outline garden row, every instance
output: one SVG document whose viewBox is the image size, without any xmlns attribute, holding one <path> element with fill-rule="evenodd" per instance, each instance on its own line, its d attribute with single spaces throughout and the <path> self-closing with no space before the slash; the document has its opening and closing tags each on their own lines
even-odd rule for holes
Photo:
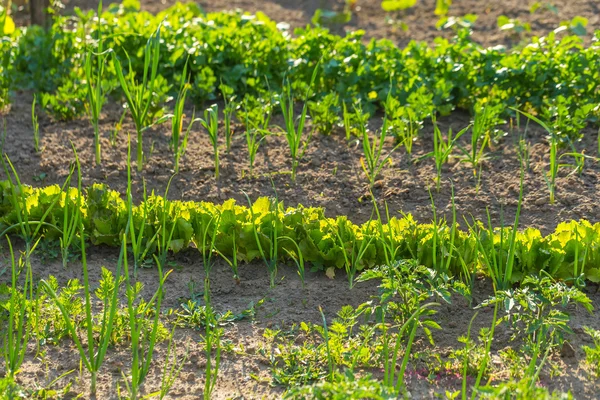
<svg viewBox="0 0 600 400">
<path fill-rule="evenodd" d="M 470 40 L 469 20 L 449 19 L 447 28 L 457 31 L 454 40 L 437 39 L 433 45 L 413 42 L 402 50 L 388 40 L 363 41 L 363 32 L 356 32 L 341 38 L 320 27 L 308 27 L 291 34 L 261 13 L 254 16 L 231 12 L 204 14 L 196 4 L 177 4 L 156 15 L 140 11 L 137 1 L 128 1 L 121 4 L 113 4 L 97 18 L 96 13 L 78 11 L 75 17 L 57 16 L 48 32 L 38 27 L 4 29 L 9 34 L 1 41 L 0 86 L 0 104 L 9 102 L 9 90 L 28 89 L 40 94 L 44 107 L 57 119 L 71 119 L 96 106 L 88 103 L 90 77 L 86 62 L 91 60 L 91 76 L 98 79 L 102 91 L 121 97 L 125 94 L 119 82 L 117 67 L 129 65 L 131 75 L 146 82 L 148 67 L 144 50 L 160 27 L 156 72 L 150 91 L 139 94 L 150 101 L 146 126 L 158 119 L 179 88 L 179 82 L 189 78 L 191 99 L 196 104 L 221 98 L 234 100 L 251 114 L 263 112 L 273 98 L 272 93 L 293 92 L 296 98 L 308 95 L 312 101 L 310 115 L 322 131 L 327 131 L 340 117 L 341 109 L 356 106 L 371 116 L 377 108 L 385 108 L 388 92 L 401 108 L 402 119 L 417 125 L 435 112 L 445 115 L 456 109 L 478 110 L 484 105 L 498 108 L 497 114 L 505 115 L 513 107 L 536 113 L 554 126 L 554 132 L 576 138 L 586 123 L 598 117 L 600 67 L 599 32 L 595 33 L 591 46 L 585 48 L 581 38 L 563 29 L 518 48 L 484 48 Z M 108 54 L 97 55 L 107 49 L 113 51 L 121 62 L 116 65 Z M 316 67 L 318 76 L 309 93 L 308 87 Z"/>
<path fill-rule="evenodd" d="M 3 180 L 0 207 L 2 232 L 19 233 L 29 241 L 43 236 L 45 240 L 60 241 L 64 262 L 76 251 L 81 233 L 95 245 L 120 246 L 124 235 L 131 246 L 136 268 L 156 252 L 177 251 L 194 246 L 204 254 L 221 256 L 230 264 L 237 279 L 238 262 L 264 259 L 273 282 L 277 273 L 277 262 L 286 259 L 295 261 L 303 280 L 305 263 L 316 269 L 327 270 L 328 274 L 335 273 L 336 268 L 345 269 L 351 284 L 357 271 L 383 264 L 389 265 L 398 259 L 416 259 L 419 263 L 445 274 L 463 277 L 468 283 L 476 273 L 489 274 L 498 288 L 505 288 L 529 275 L 545 273 L 560 279 L 586 279 L 597 283 L 600 279 L 600 224 L 591 224 L 585 220 L 561 223 L 554 233 L 544 236 L 536 229 L 517 230 L 517 226 L 497 228 L 473 221 L 464 232 L 455 221 L 434 220 L 433 224 L 417 224 L 409 214 L 401 219 L 380 214 L 376 208 L 371 220 L 361 225 L 355 225 L 344 216 L 326 218 L 322 208 L 297 207 L 284 209 L 282 202 L 264 197 L 245 207 L 230 200 L 219 205 L 206 202 L 165 201 L 163 197 L 151 195 L 138 206 L 134 206 L 130 195 L 125 202 L 119 194 L 97 183 L 84 191 L 71 187 L 67 193 L 57 185 L 37 189 Z"/>
</svg>

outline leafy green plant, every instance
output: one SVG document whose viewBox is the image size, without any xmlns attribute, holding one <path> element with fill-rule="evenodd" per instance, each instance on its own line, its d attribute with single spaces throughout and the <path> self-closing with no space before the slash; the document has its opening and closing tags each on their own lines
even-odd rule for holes
<svg viewBox="0 0 600 400">
<path fill-rule="evenodd" d="M 213 147 L 214 158 L 215 174 L 215 179 L 218 180 L 219 178 L 219 163 L 218 132 L 218 107 L 215 103 L 211 107 L 207 108 L 204 112 L 204 118 L 199 121 L 207 131 L 209 136 L 209 139 Z"/>
<path fill-rule="evenodd" d="M 594 343 L 593 347 L 589 346 L 582 346 L 586 356 L 586 361 L 587 365 L 591 368 L 596 377 L 600 377 L 600 331 L 591 328 L 587 326 L 583 328 L 585 333 L 590 336 Z"/>
<path fill-rule="evenodd" d="M 244 192 L 246 198 L 248 202 L 250 215 L 252 222 L 252 230 L 258 251 L 266 266 L 269 273 L 270 281 L 270 286 L 274 287 L 278 269 L 278 258 L 279 242 L 281 234 L 280 210 L 281 204 L 277 198 L 263 198 L 253 204 L 248 195 Z M 261 208 L 267 206 L 269 214 L 268 218 L 262 217 L 261 225 L 266 226 L 267 230 L 263 233 L 258 231 L 257 217 L 255 213 L 255 208 Z"/>
<path fill-rule="evenodd" d="M 443 16 L 447 15 L 452 4 L 452 0 L 436 0 L 436 7 L 434 12 L 436 15 Z"/>
<path fill-rule="evenodd" d="M 143 265 L 148 254 L 155 245 L 157 237 L 155 233 L 146 231 L 148 226 L 147 221 L 149 216 L 153 210 L 153 205 L 148 202 L 148 199 L 145 181 L 142 182 L 144 204 L 138 212 L 134 214 L 132 182 L 131 171 L 131 142 L 128 134 L 127 173 L 127 192 L 126 190 L 127 204 L 126 210 L 127 216 L 127 226 L 126 228 L 129 242 L 132 248 L 132 252 L 134 260 L 134 276 L 137 276 L 137 269 Z"/>
<path fill-rule="evenodd" d="M 568 324 L 570 318 L 564 309 L 570 304 L 576 304 L 591 312 L 593 308 L 591 301 L 585 294 L 575 287 L 568 287 L 565 283 L 557 281 L 548 276 L 529 276 L 524 279 L 520 288 L 499 291 L 491 298 L 483 302 L 481 306 L 496 305 L 504 306 L 505 315 L 498 319 L 498 323 L 506 322 L 511 328 L 513 333 L 511 340 L 519 339 L 523 340 L 523 348 L 530 358 L 524 376 L 528 390 L 533 390 L 538 379 L 541 368 L 547 360 L 550 353 L 555 348 L 564 344 L 564 334 L 573 334 Z M 560 306 L 563 310 L 556 308 Z"/>
<path fill-rule="evenodd" d="M 274 110 L 277 105 L 277 97 L 274 93 L 270 91 L 259 96 L 246 95 L 243 99 L 240 106 L 237 111 L 237 117 L 241 120 L 245 121 L 247 130 L 251 129 L 265 135 L 268 134 L 268 129 Z"/>
<path fill-rule="evenodd" d="M 308 101 L 308 106 L 311 119 L 311 123 L 315 130 L 326 135 L 330 134 L 334 128 L 339 123 L 340 119 L 339 94 L 335 92 L 332 92 L 327 94 L 317 101 Z"/>
<path fill-rule="evenodd" d="M 354 374 L 351 370 L 347 370 L 343 373 L 335 373 L 333 380 L 321 380 L 309 385 L 303 386 L 292 386 L 285 394 L 285 399 L 305 399 L 310 398 L 318 400 L 358 400 L 362 399 L 385 400 L 397 399 L 397 395 L 381 382 L 370 375 Z"/>
<path fill-rule="evenodd" d="M 354 284 L 356 274 L 359 269 L 363 267 L 363 259 L 373 239 L 373 238 L 360 237 L 358 233 L 354 232 L 346 217 L 340 217 L 336 220 L 337 226 L 337 230 L 328 220 L 327 223 L 330 230 L 334 232 L 337 243 L 341 250 L 347 277 L 350 289 L 352 289 Z"/>
</svg>

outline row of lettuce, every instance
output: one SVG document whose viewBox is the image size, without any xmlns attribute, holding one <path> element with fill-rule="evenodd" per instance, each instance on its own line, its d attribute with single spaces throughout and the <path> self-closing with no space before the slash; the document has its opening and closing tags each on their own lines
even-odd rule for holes
<svg viewBox="0 0 600 400">
<path fill-rule="evenodd" d="M 193 248 L 231 258 L 235 252 L 238 260 L 248 262 L 259 259 L 265 254 L 277 254 L 280 261 L 301 257 L 314 268 L 355 268 L 359 270 L 391 262 L 395 259 L 417 259 L 422 265 L 453 275 L 470 274 L 487 271 L 486 259 L 508 260 L 510 252 L 510 228 L 495 229 L 493 235 L 479 221 L 465 230 L 442 221 L 431 224 L 418 223 L 409 215 L 399 218 L 392 217 L 387 224 L 375 219 L 357 226 L 344 216 L 326 218 L 323 208 L 299 207 L 284 209 L 283 203 L 262 196 L 249 206 L 237 205 L 233 199 L 222 203 L 170 201 L 158 196 L 149 196 L 146 201 L 132 208 L 132 222 L 136 232 L 144 231 L 142 244 L 160 242 L 160 235 L 168 235 L 172 252 Z M 80 193 L 76 188 L 69 188 L 68 195 L 57 185 L 40 188 L 22 186 L 17 196 L 8 181 L 1 181 L 0 226 L 5 233 L 20 233 L 15 227 L 22 221 L 45 221 L 40 233 L 47 240 L 59 240 L 65 224 L 65 209 L 81 211 L 86 239 L 97 245 L 119 246 L 130 218 L 127 204 L 118 193 L 101 184 L 95 184 Z M 600 225 L 581 220 L 561 223 L 552 234 L 543 236 L 538 229 L 528 228 L 517 233 L 514 248 L 514 263 L 511 280 L 517 282 L 527 275 L 545 272 L 559 279 L 585 278 L 594 282 L 600 281 Z M 273 242 L 277 245 L 277 252 L 273 252 Z"/>
<path fill-rule="evenodd" d="M 96 50 L 99 26 L 105 49 L 112 49 L 125 61 L 129 56 L 134 72 L 141 77 L 144 67 L 143 50 L 148 40 L 162 23 L 158 85 L 152 95 L 156 113 L 166 106 L 177 90 L 181 74 L 188 59 L 191 84 L 190 96 L 196 104 L 217 99 L 226 92 L 259 108 L 269 92 L 280 90 L 287 78 L 296 93 L 305 93 L 315 66 L 319 68 L 318 79 L 311 93 L 314 101 L 335 93 L 336 102 L 330 102 L 332 108 L 358 100 L 367 112 L 383 106 L 389 89 L 402 106 L 417 108 L 416 113 L 432 108 L 444 115 L 457 108 L 470 110 L 488 104 L 500 104 L 503 111 L 511 107 L 549 112 L 548 117 L 568 121 L 578 114 L 577 126 L 596 119 L 600 100 L 600 31 L 594 33 L 591 44 L 586 47 L 582 38 L 563 32 L 532 39 L 528 45 L 509 49 L 502 47 L 485 48 L 471 40 L 469 25 L 453 24 L 456 36 L 451 40 L 439 38 L 432 44 L 412 42 L 402 49 L 385 39 L 365 42 L 363 31 L 357 31 L 342 38 L 319 27 L 306 27 L 291 34 L 283 27 L 262 14 L 246 15 L 240 12 L 205 13 L 195 4 L 177 4 L 156 15 L 141 11 L 136 0 L 106 7 L 99 20 L 94 11 L 77 11 L 76 16 L 56 16 L 50 29 L 46 31 L 39 27 L 18 28 L 3 38 L 0 47 L 0 102 L 8 102 L 8 92 L 13 89 L 28 89 L 43 94 L 45 107 L 57 117 L 64 119 L 73 118 L 85 112 L 86 91 L 84 67 L 85 53 Z M 104 86 L 120 97 L 114 65 L 107 62 Z"/>
</svg>

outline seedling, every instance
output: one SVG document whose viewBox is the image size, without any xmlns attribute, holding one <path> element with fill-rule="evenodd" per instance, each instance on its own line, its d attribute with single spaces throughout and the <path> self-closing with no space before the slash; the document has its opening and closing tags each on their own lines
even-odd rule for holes
<svg viewBox="0 0 600 400">
<path fill-rule="evenodd" d="M 78 336 L 76 325 L 67 309 L 58 297 L 55 290 L 50 283 L 44 280 L 40 282 L 42 286 L 54 301 L 61 313 L 70 335 L 78 350 L 83 364 L 91 375 L 90 390 L 92 394 L 96 394 L 97 375 L 103 363 L 111 339 L 119 301 L 118 299 L 119 285 L 121 281 L 121 263 L 126 255 L 126 242 L 123 243 L 117 265 L 117 271 L 114 279 L 104 270 L 100 291 L 104 293 L 103 300 L 104 310 L 100 325 L 100 333 L 96 332 L 92 308 L 87 261 L 83 230 L 83 223 L 80 218 L 79 223 L 80 240 L 82 259 L 83 279 L 85 302 L 85 324 L 87 332 L 87 343 L 85 348 Z"/>
<path fill-rule="evenodd" d="M 34 143 L 34 147 L 35 151 L 39 153 L 40 151 L 40 147 L 39 126 L 38 117 L 36 111 L 36 95 L 34 94 L 32 103 L 31 108 L 31 116 L 33 131 Z"/>
<path fill-rule="evenodd" d="M 33 285 L 32 270 L 29 262 L 25 269 L 25 263 L 22 257 L 16 262 L 12 244 L 7 236 L 7 241 L 10 253 L 11 271 L 11 282 L 10 297 L 8 307 L 8 324 L 3 342 L 3 354 L 5 361 L 6 374 L 13 379 L 20 369 L 27 351 L 27 346 L 30 336 L 30 331 L 27 327 L 28 303 L 32 301 Z M 24 292 L 20 291 L 18 285 L 19 276 L 21 271 L 25 271 Z"/>
<path fill-rule="evenodd" d="M 212 106 L 204 111 L 204 119 L 200 119 L 202 126 L 208 131 L 209 139 L 213 147 L 214 158 L 215 174 L 215 179 L 218 180 L 219 178 L 219 159 L 218 136 L 218 107 L 215 103 Z"/>
<path fill-rule="evenodd" d="M 260 129 L 255 127 L 251 127 L 251 124 L 249 120 L 249 114 L 247 111 L 245 112 L 246 124 L 245 135 L 247 146 L 249 161 L 249 174 L 252 175 L 256 156 L 260 144 L 264 139 L 266 135 L 260 134 L 264 132 Z M 246 100 L 244 104 L 244 109 L 247 110 L 247 105 Z"/>
<path fill-rule="evenodd" d="M 371 140 L 369 136 L 368 131 L 364 125 L 358 125 L 361 132 L 363 151 L 363 156 L 360 160 L 362 168 L 369 183 L 369 189 L 372 191 L 376 180 L 386 164 L 391 160 L 391 154 L 402 144 L 398 144 L 384 156 L 383 151 L 385 143 L 388 122 L 385 117 L 383 121 L 383 126 L 380 131 L 378 137 L 375 137 Z"/>
<path fill-rule="evenodd" d="M 195 110 L 192 114 L 191 120 L 182 138 L 181 134 L 183 130 L 184 108 L 187 94 L 191 86 L 189 83 L 187 70 L 188 62 L 186 61 L 181 79 L 179 92 L 176 101 L 174 109 L 174 113 L 171 117 L 172 134 L 171 139 L 170 146 L 174 154 L 174 169 L 175 173 L 179 173 L 180 161 L 181 157 L 184 155 L 187 148 L 189 134 L 194 123 L 200 121 L 200 119 L 195 119 Z"/>
<path fill-rule="evenodd" d="M 528 113 L 512 108 L 516 112 L 520 113 L 539 124 L 543 128 L 544 128 L 549 135 L 550 148 L 549 159 L 549 170 L 545 176 L 545 180 L 549 191 L 550 200 L 550 204 L 554 204 L 556 187 L 556 180 L 560 166 L 559 162 L 560 158 L 558 155 L 559 138 L 558 137 L 549 126 L 538 118 Z"/>
<path fill-rule="evenodd" d="M 426 158 L 433 158 L 435 162 L 436 172 L 436 187 L 439 192 L 440 188 L 441 178 L 443 164 L 444 166 L 453 151 L 458 139 L 464 134 L 466 133 L 470 126 L 465 127 L 455 135 L 453 135 L 452 128 L 449 129 L 446 139 L 444 137 L 437 123 L 435 114 L 432 114 L 432 119 L 434 130 L 434 146 L 433 151 L 426 154 L 418 158 L 417 161 Z"/>
<path fill-rule="evenodd" d="M 102 12 L 102 1 L 99 1 L 97 16 L 98 22 L 96 32 L 97 49 L 95 53 L 90 50 L 87 52 L 85 60 L 85 74 L 90 116 L 94 131 L 94 136 L 95 158 L 96 165 L 100 165 L 101 161 L 101 149 L 99 123 L 101 111 L 106 99 L 106 94 L 102 87 L 104 70 L 106 58 L 106 54 L 111 51 L 103 52 L 102 24 L 101 18 Z M 94 69 L 94 57 L 96 65 Z"/>
<path fill-rule="evenodd" d="M 285 136 L 288 143 L 290 155 L 292 162 L 292 171 L 291 176 L 292 182 L 295 182 L 297 170 L 300 160 L 304 155 L 309 142 L 312 136 L 312 131 L 304 142 L 302 140 L 303 133 L 305 125 L 308 108 L 308 99 L 310 96 L 310 92 L 317 75 L 319 64 L 313 70 L 312 77 L 305 96 L 305 99 L 301 113 L 298 119 L 298 125 L 296 126 L 294 115 L 294 104 L 290 82 L 287 83 L 286 90 L 287 93 L 280 97 L 280 104 L 285 123 Z"/>
<path fill-rule="evenodd" d="M 128 106 L 135 125 L 137 137 L 137 169 L 140 173 L 143 169 L 143 164 L 144 160 L 142 134 L 146 130 L 152 125 L 152 121 L 148 121 L 150 106 L 151 106 L 156 85 L 160 55 L 160 32 L 162 24 L 159 24 L 157 30 L 149 39 L 144 50 L 144 62 L 143 77 L 141 82 L 136 81 L 134 76 L 130 58 L 126 53 L 129 65 L 129 72 L 126 79 L 123 73 L 123 69 L 121 63 L 115 53 L 113 53 L 113 61 L 119 82 L 125 95 Z M 169 117 L 164 117 L 154 123 L 161 123 Z"/>
<path fill-rule="evenodd" d="M 223 113 L 224 127 L 224 131 L 226 146 L 226 153 L 229 154 L 231 147 L 231 142 L 233 135 L 232 122 L 232 118 L 235 111 L 237 107 L 237 103 L 235 102 L 236 96 L 232 95 L 233 89 L 221 83 L 220 87 L 223 99 L 224 105 Z"/>
<path fill-rule="evenodd" d="M 60 243 L 63 265 L 66 269 L 69 258 L 70 249 L 78 233 L 82 234 L 79 228 L 80 222 L 83 218 L 81 210 L 83 206 L 82 189 L 82 180 L 81 169 L 79 159 L 74 145 L 72 144 L 75 160 L 75 164 L 67 178 L 63 189 L 65 196 L 63 210 L 63 217 L 62 234 L 60 238 Z M 71 193 L 73 191 L 70 187 L 71 178 L 75 168 L 77 171 L 77 187 L 74 205 L 72 200 Z"/>
</svg>

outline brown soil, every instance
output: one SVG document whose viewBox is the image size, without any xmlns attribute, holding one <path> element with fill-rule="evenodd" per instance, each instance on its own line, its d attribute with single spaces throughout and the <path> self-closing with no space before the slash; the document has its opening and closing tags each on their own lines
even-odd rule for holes
<svg viewBox="0 0 600 400">
<path fill-rule="evenodd" d="M 205 131 L 197 126 L 190 135 L 188 148 L 179 173 L 173 180 L 169 194 L 172 199 L 221 202 L 232 197 L 242 204 L 247 204 L 244 192 L 253 200 L 260 196 L 276 196 L 288 206 L 323 206 L 329 216 L 347 215 L 358 224 L 370 219 L 374 207 L 368 196 L 368 184 L 361 166 L 362 146 L 358 141 L 347 142 L 339 130 L 328 136 L 315 133 L 300 165 L 296 183 L 292 183 L 289 173 L 291 166 L 285 138 L 280 135 L 269 136 L 260 145 L 253 176 L 249 176 L 248 156 L 242 126 L 237 125 L 230 154 L 221 153 L 221 177 L 215 181 L 212 147 Z M 459 149 L 454 150 L 455 157 L 443 169 L 441 190 L 437 192 L 435 182 L 435 165 L 433 159 L 424 159 L 415 164 L 414 160 L 432 150 L 432 127 L 427 125 L 414 145 L 412 158 L 402 149 L 396 150 L 391 156 L 392 165 L 385 167 L 373 190 L 381 208 L 386 202 L 392 215 L 411 213 L 421 222 L 430 222 L 432 217 L 431 194 L 439 214 L 449 215 L 452 207 L 452 186 L 454 191 L 458 221 L 471 220 L 471 216 L 485 221 L 488 207 L 495 225 L 500 225 L 503 217 L 506 224 L 512 224 L 519 196 L 519 176 L 520 164 L 517 145 L 521 132 L 513 131 L 506 125 L 507 136 L 491 149 L 483 166 L 479 188 L 470 165 L 459 161 Z M 102 121 L 103 142 L 103 163 L 96 167 L 93 160 L 93 129 L 86 119 L 69 122 L 53 122 L 42 115 L 40 119 L 42 152 L 37 155 L 34 151 L 30 122 L 22 119 L 30 110 L 28 94 L 22 94 L 15 98 L 11 110 L 6 117 L 8 137 L 5 148 L 24 182 L 33 185 L 63 183 L 73 156 L 70 143 L 74 143 L 82 164 L 84 187 L 100 181 L 124 194 L 127 182 L 126 164 L 127 144 L 126 132 L 135 132 L 132 123 L 126 120 L 115 147 L 111 146 L 107 137 L 120 117 L 117 105 L 109 105 Z M 556 204 L 550 205 L 545 176 L 548 169 L 549 148 L 542 130 L 530 124 L 526 139 L 530 144 L 529 168 L 524 176 L 524 196 L 521 217 L 522 226 L 533 226 L 548 234 L 562 221 L 582 218 L 594 222 L 600 221 L 600 208 L 596 202 L 600 178 L 600 168 L 597 162 L 588 161 L 581 175 L 573 174 L 572 168 L 563 167 L 557 180 Z M 168 147 L 170 132 L 169 123 L 144 134 L 144 151 L 149 158 L 142 174 L 138 175 L 133 168 L 137 199 L 141 199 L 141 180 L 145 179 L 149 190 L 162 195 L 172 172 L 172 155 Z M 469 116 L 456 113 L 439 122 L 443 132 L 451 128 L 456 132 L 469 124 Z M 589 155 L 596 154 L 596 133 L 591 130 L 584 131 L 584 140 L 576 146 Z M 393 149 L 394 144 L 390 137 L 383 154 Z M 461 139 L 461 144 L 468 149 L 468 134 Z M 571 159 L 564 157 L 561 161 L 573 163 Z M 274 125 L 282 122 L 274 117 Z"/>
<path fill-rule="evenodd" d="M 320 305 L 329 322 L 341 307 L 348 305 L 356 306 L 368 299 L 377 292 L 374 282 L 359 283 L 350 291 L 344 276 L 329 280 L 320 273 L 308 273 L 304 289 L 295 269 L 280 264 L 276 286 L 270 289 L 268 276 L 263 264 L 257 263 L 240 267 L 240 284 L 233 282 L 231 271 L 226 264 L 218 262 L 212 272 L 211 287 L 215 310 L 219 312 L 231 311 L 236 315 L 263 299 L 264 303 L 256 309 L 256 316 L 226 325 L 224 339 L 232 344 L 232 349 L 224 354 L 221 370 L 213 399 L 245 399 L 279 398 L 285 388 L 270 385 L 269 360 L 270 349 L 262 335 L 266 328 L 287 331 L 302 321 L 321 324 Z M 411 363 L 407 376 L 408 389 L 415 398 L 432 398 L 445 392 L 460 389 L 461 381 L 460 369 L 430 374 L 439 363 L 430 357 L 434 354 L 440 354 L 442 363 L 449 360 L 450 351 L 463 347 L 457 338 L 466 334 L 466 326 L 476 311 L 461 297 L 455 295 L 451 304 L 441 304 L 435 319 L 444 330 L 434 332 L 435 346 L 430 346 L 424 337 L 418 338 L 413 353 L 420 355 Z M 579 308 L 570 307 L 571 327 L 575 333 L 566 337 L 575 353 L 554 354 L 551 361 L 560 372 L 559 376 L 550 377 L 551 368 L 545 368 L 540 378 L 540 384 L 552 390 L 571 391 L 576 399 L 591 399 L 596 397 L 597 381 L 590 376 L 583 362 L 585 358 L 581 346 L 590 344 L 589 337 L 581 330 L 584 325 L 600 330 L 600 323 L 596 317 Z M 89 376 L 79 374 L 79 355 L 75 347 L 64 341 L 62 346 L 44 346 L 46 357 L 34 357 L 35 351 L 33 344 L 18 379 L 26 387 L 43 387 L 67 371 L 76 370 L 56 384 L 56 388 L 61 388 L 72 382 L 70 394 L 82 393 L 84 398 L 89 398 Z M 200 330 L 180 328 L 175 333 L 177 353 L 180 359 L 187 355 L 180 377 L 171 390 L 169 398 L 195 399 L 200 397 L 204 386 L 205 355 Z M 193 250 L 177 256 L 173 261 L 176 265 L 165 286 L 164 312 L 170 308 L 176 308 L 190 297 L 190 282 L 198 283 L 196 291 L 201 290 L 203 275 L 202 264 Z M 116 399 L 116 386 L 122 383 L 122 373 L 128 373 L 130 355 L 127 346 L 110 349 L 98 381 L 98 399 Z M 73 261 L 65 271 L 60 261 L 43 262 L 37 256 L 34 260 L 34 272 L 39 278 L 53 274 L 63 283 L 72 278 L 82 279 L 81 264 Z M 118 256 L 112 248 L 92 247 L 87 255 L 91 282 L 98 282 L 102 265 L 114 271 Z M 146 394 L 158 389 L 168 343 L 161 343 L 155 357 L 155 362 L 145 387 Z M 511 333 L 505 325 L 499 325 L 496 331 L 493 348 L 493 362 L 499 363 L 498 350 L 516 346 L 509 338 Z M 144 297 L 148 297 L 156 290 L 157 280 L 156 269 L 138 269 L 138 280 L 144 284 Z M 472 327 L 473 335 L 491 324 L 492 309 L 481 309 Z M 475 282 L 474 305 L 491 295 L 492 291 L 486 279 Z M 600 308 L 600 294 L 595 287 L 587 290 L 595 309 Z M 367 371 L 377 375 L 379 371 Z M 505 375 L 494 379 L 506 379 Z"/>
<path fill-rule="evenodd" d="M 220 201 L 232 197 L 244 204 L 243 190 L 252 197 L 277 194 L 288 205 L 324 206 L 330 216 L 344 214 L 357 223 L 365 221 L 371 216 L 372 206 L 366 195 L 366 181 L 360 166 L 361 146 L 354 142 L 347 144 L 340 130 L 329 136 L 315 134 L 300 168 L 297 183 L 291 183 L 288 173 L 290 166 L 283 137 L 271 136 L 261 145 L 254 176 L 248 177 L 245 143 L 238 125 L 231 154 L 222 157 L 222 178 L 215 182 L 211 147 L 205 132 L 195 128 L 180 174 L 174 178 L 169 197 L 175 199 Z M 237 350 L 225 354 L 215 398 L 278 398 L 283 391 L 282 387 L 271 387 L 268 360 L 256 350 L 265 343 L 262 337 L 265 328 L 289 329 L 293 323 L 304 321 L 320 322 L 319 306 L 323 306 L 329 321 L 344 304 L 358 305 L 377 292 L 374 285 L 360 284 L 350 291 L 342 272 L 332 281 L 321 273 L 309 274 L 304 290 L 294 269 L 282 265 L 276 287 L 270 288 L 265 266 L 261 263 L 241 266 L 241 284 L 234 283 L 229 267 L 220 262 L 214 270 L 212 287 L 217 310 L 238 312 L 265 298 L 254 320 L 244 320 L 226 328 L 226 337 Z M 512 224 L 519 191 L 519 163 L 516 150 L 517 132 L 510 132 L 491 152 L 483 170 L 479 191 L 471 167 L 454 159 L 443 171 L 444 179 L 440 193 L 435 191 L 433 159 L 426 159 L 414 166 L 403 149 L 396 151 L 376 186 L 375 194 L 381 206 L 386 201 L 392 215 L 410 211 L 421 221 L 430 221 L 432 216 L 428 186 L 439 212 L 448 214 L 451 209 L 451 182 L 454 188 L 456 206 L 459 216 L 484 218 L 487 206 L 496 225 L 503 213 Z M 19 93 L 6 117 L 8 137 L 5 150 L 17 168 L 23 181 L 34 185 L 62 183 L 72 159 L 70 141 L 74 143 L 82 162 L 84 185 L 103 181 L 124 194 L 126 186 L 126 132 L 133 132 L 131 121 L 126 122 L 115 149 L 103 138 L 103 162 L 99 168 L 93 165 L 93 134 L 89 121 L 84 119 L 68 123 L 54 122 L 41 115 L 42 153 L 34 153 L 30 123 L 25 118 L 29 109 L 29 95 Z M 544 176 L 547 166 L 548 147 L 541 129 L 530 127 L 527 138 L 530 143 L 530 169 L 526 172 L 521 226 L 536 226 L 547 234 L 561 221 L 573 218 L 586 218 L 593 222 L 600 221 L 596 195 L 600 170 L 596 162 L 588 162 L 582 176 L 568 175 L 569 169 L 564 168 L 559 179 L 556 205 L 549 205 Z M 462 346 L 458 341 L 474 312 L 462 298 L 451 305 L 442 307 L 437 317 L 444 330 L 435 334 L 436 347 L 432 348 L 421 338 L 416 349 L 427 360 L 411 365 L 409 389 L 416 398 L 429 398 L 448 389 L 459 390 L 461 379 L 456 371 L 428 377 L 427 355 L 439 353 L 444 361 L 452 350 Z M 572 310 L 573 319 L 570 325 L 577 333 L 569 338 L 576 353 L 565 357 L 554 356 L 555 365 L 564 372 L 558 377 L 550 377 L 548 368 L 541 376 L 541 383 L 553 389 L 571 390 L 576 398 L 594 398 L 596 381 L 584 369 L 582 345 L 588 343 L 581 326 L 600 328 L 597 318 L 581 310 Z M 43 386 L 70 369 L 77 369 L 57 386 L 62 387 L 73 381 L 72 393 L 86 393 L 89 379 L 78 375 L 78 355 L 74 347 L 65 343 L 58 347 L 48 347 L 46 360 L 35 359 L 31 351 L 19 379 L 28 387 Z M 149 189 L 162 194 L 171 173 L 172 160 L 168 147 L 169 127 L 165 125 L 144 135 L 145 153 L 153 149 L 143 173 L 134 177 L 140 200 L 140 178 L 145 178 Z M 177 334 L 178 352 L 189 351 L 190 356 L 172 392 L 172 398 L 198 398 L 203 386 L 203 350 L 199 331 L 180 329 Z M 201 287 L 202 275 L 201 261 L 193 249 L 174 259 L 178 266 L 167 284 L 165 308 L 176 308 L 190 297 L 190 281 Z M 128 349 L 111 349 L 99 383 L 99 398 L 114 398 L 115 388 L 129 362 Z M 118 253 L 115 249 L 93 247 L 89 259 L 92 282 L 98 282 L 101 265 L 114 270 Z M 81 268 L 76 261 L 65 271 L 58 261 L 46 265 L 36 260 L 33 271 L 39 279 L 53 273 L 62 282 L 74 277 L 81 278 Z M 421 134 L 414 146 L 413 160 L 430 150 L 432 129 L 429 125 Z M 151 391 L 157 387 L 166 348 L 163 343 L 145 390 Z M 110 104 L 103 118 L 102 131 L 105 137 L 119 118 L 118 106 Z M 451 126 L 456 131 L 468 124 L 468 116 L 456 114 L 440 122 L 443 132 Z M 156 271 L 143 269 L 139 278 L 146 286 L 146 296 L 156 284 Z M 589 154 L 595 154 L 596 136 L 587 130 L 584 139 L 578 146 Z M 475 305 L 492 293 L 486 282 L 481 280 L 475 293 Z M 476 320 L 474 332 L 489 325 L 492 316 L 485 310 Z M 498 329 L 496 351 L 509 345 L 508 332 Z M 595 309 L 600 305 L 600 296 L 592 293 Z M 393 149 L 393 142 L 388 142 L 385 149 Z"/>
<path fill-rule="evenodd" d="M 497 1 L 487 0 L 454 0 L 449 12 L 449 16 L 462 16 L 468 14 L 477 14 L 478 18 L 475 24 L 473 39 L 484 45 L 511 45 L 519 42 L 522 38 L 545 35 L 557 28 L 564 21 L 569 21 L 576 16 L 588 17 L 588 34 L 586 39 L 589 43 L 593 30 L 600 29 L 600 6 L 596 0 L 562 0 L 538 1 L 543 5 L 534 14 L 530 14 L 530 7 L 537 1 L 531 0 L 522 1 L 516 0 Z M 343 35 L 343 31 L 365 30 L 365 39 L 376 38 L 387 38 L 404 47 L 410 40 L 423 40 L 431 42 L 438 36 L 451 37 L 451 31 L 440 31 L 435 27 L 439 17 L 434 14 L 436 0 L 419 0 L 416 5 L 399 16 L 387 14 L 381 7 L 381 0 L 358 0 L 356 9 L 350 22 L 344 26 L 332 26 L 332 30 Z M 288 22 L 291 29 L 304 27 L 310 23 L 316 9 L 343 10 L 345 0 L 201 0 L 197 2 L 206 12 L 239 9 L 252 13 L 263 12 L 274 20 Z M 517 19 L 521 22 L 530 24 L 532 32 L 524 33 L 522 37 L 508 31 L 499 31 L 496 20 L 502 15 Z M 141 0 L 142 9 L 156 13 L 175 3 L 175 0 Z M 64 0 L 66 7 L 63 13 L 72 13 L 75 6 L 85 9 L 97 9 L 98 0 Z M 400 19 L 409 26 L 406 32 L 399 28 L 397 24 L 387 23 L 390 17 L 396 20 Z M 17 14 L 16 19 L 19 24 L 27 24 L 28 18 L 26 12 L 22 11 Z M 546 5 L 555 5 L 556 12 L 549 9 Z"/>
</svg>

